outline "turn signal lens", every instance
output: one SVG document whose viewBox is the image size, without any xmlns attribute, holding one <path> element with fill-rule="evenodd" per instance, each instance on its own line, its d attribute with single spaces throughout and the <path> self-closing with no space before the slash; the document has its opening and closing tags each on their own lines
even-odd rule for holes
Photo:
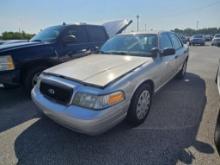
<svg viewBox="0 0 220 165">
<path fill-rule="evenodd" d="M 124 100 L 124 93 L 120 92 L 116 92 L 116 93 L 111 94 L 108 99 L 108 103 L 109 105 L 113 105 L 118 103 Z"/>
</svg>

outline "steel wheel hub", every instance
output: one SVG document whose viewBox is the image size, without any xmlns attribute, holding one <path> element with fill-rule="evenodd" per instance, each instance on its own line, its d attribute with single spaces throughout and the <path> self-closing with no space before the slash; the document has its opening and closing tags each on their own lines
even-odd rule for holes
<svg viewBox="0 0 220 165">
<path fill-rule="evenodd" d="M 137 107 L 136 109 L 137 117 L 139 120 L 143 119 L 145 117 L 149 110 L 151 97 L 150 92 L 148 90 L 144 90 L 139 97 Z"/>
</svg>

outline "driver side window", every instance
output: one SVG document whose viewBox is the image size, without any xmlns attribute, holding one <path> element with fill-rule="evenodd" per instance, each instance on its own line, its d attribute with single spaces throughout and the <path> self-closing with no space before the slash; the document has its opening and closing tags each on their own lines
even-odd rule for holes
<svg viewBox="0 0 220 165">
<path fill-rule="evenodd" d="M 179 40 L 175 34 L 170 34 L 170 37 L 174 46 L 174 49 L 177 50 L 181 48 L 182 46 L 182 45 Z"/>
<path fill-rule="evenodd" d="M 76 26 L 72 27 L 71 27 L 67 29 L 66 29 L 63 35 L 63 39 L 64 38 L 71 35 L 75 36 L 76 40 L 74 43 L 83 43 L 87 42 L 87 38 L 84 28 Z"/>
</svg>

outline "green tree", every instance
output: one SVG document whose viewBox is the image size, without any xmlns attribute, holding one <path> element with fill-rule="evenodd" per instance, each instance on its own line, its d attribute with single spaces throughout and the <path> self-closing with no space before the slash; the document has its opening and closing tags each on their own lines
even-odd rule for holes
<svg viewBox="0 0 220 165">
<path fill-rule="evenodd" d="M 182 34 L 187 36 L 191 36 L 195 34 L 202 34 L 207 35 L 205 34 L 215 35 L 216 33 L 220 33 L 220 28 L 215 27 L 211 27 L 209 28 L 205 28 L 196 30 L 194 29 L 188 28 L 184 29 L 180 29 L 176 28 L 173 30 L 171 31 L 175 31 L 174 32 Z"/>
<path fill-rule="evenodd" d="M 29 39 L 33 37 L 35 35 L 33 34 L 26 33 L 23 31 L 21 32 L 3 32 L 1 38 L 1 39 L 5 40 L 20 39 Z"/>
</svg>

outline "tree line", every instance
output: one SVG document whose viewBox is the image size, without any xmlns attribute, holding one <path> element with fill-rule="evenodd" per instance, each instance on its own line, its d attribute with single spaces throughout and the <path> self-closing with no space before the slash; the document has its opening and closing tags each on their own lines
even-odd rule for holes
<svg viewBox="0 0 220 165">
<path fill-rule="evenodd" d="M 21 32 L 3 32 L 1 36 L 0 34 L 0 39 L 5 40 L 19 39 L 17 40 L 21 39 L 25 39 L 28 40 L 32 38 L 34 35 L 35 34 L 30 34 L 23 31 Z"/>
<path fill-rule="evenodd" d="M 195 34 L 202 34 L 206 35 L 207 34 L 214 35 L 218 33 L 220 33 L 220 28 L 214 27 L 212 28 L 205 28 L 196 30 L 191 28 L 181 29 L 176 28 L 173 30 L 171 31 L 175 31 L 174 32 L 188 36 L 191 36 Z M 32 34 L 24 32 L 25 31 L 19 32 L 9 32 L 5 31 L 7 32 L 3 32 L 1 36 L 0 34 L 0 39 L 5 40 L 20 39 L 24 39 L 28 40 L 32 38 L 35 34 Z"/>
<path fill-rule="evenodd" d="M 209 34 L 210 35 L 214 35 L 218 33 L 220 33 L 220 28 L 212 27 L 214 28 L 204 28 L 196 30 L 194 29 L 188 28 L 184 29 L 180 29 L 176 28 L 173 30 L 171 31 L 175 31 L 174 32 L 182 34 L 187 36 L 191 36 L 197 34 L 201 34 L 205 35 Z"/>
</svg>

